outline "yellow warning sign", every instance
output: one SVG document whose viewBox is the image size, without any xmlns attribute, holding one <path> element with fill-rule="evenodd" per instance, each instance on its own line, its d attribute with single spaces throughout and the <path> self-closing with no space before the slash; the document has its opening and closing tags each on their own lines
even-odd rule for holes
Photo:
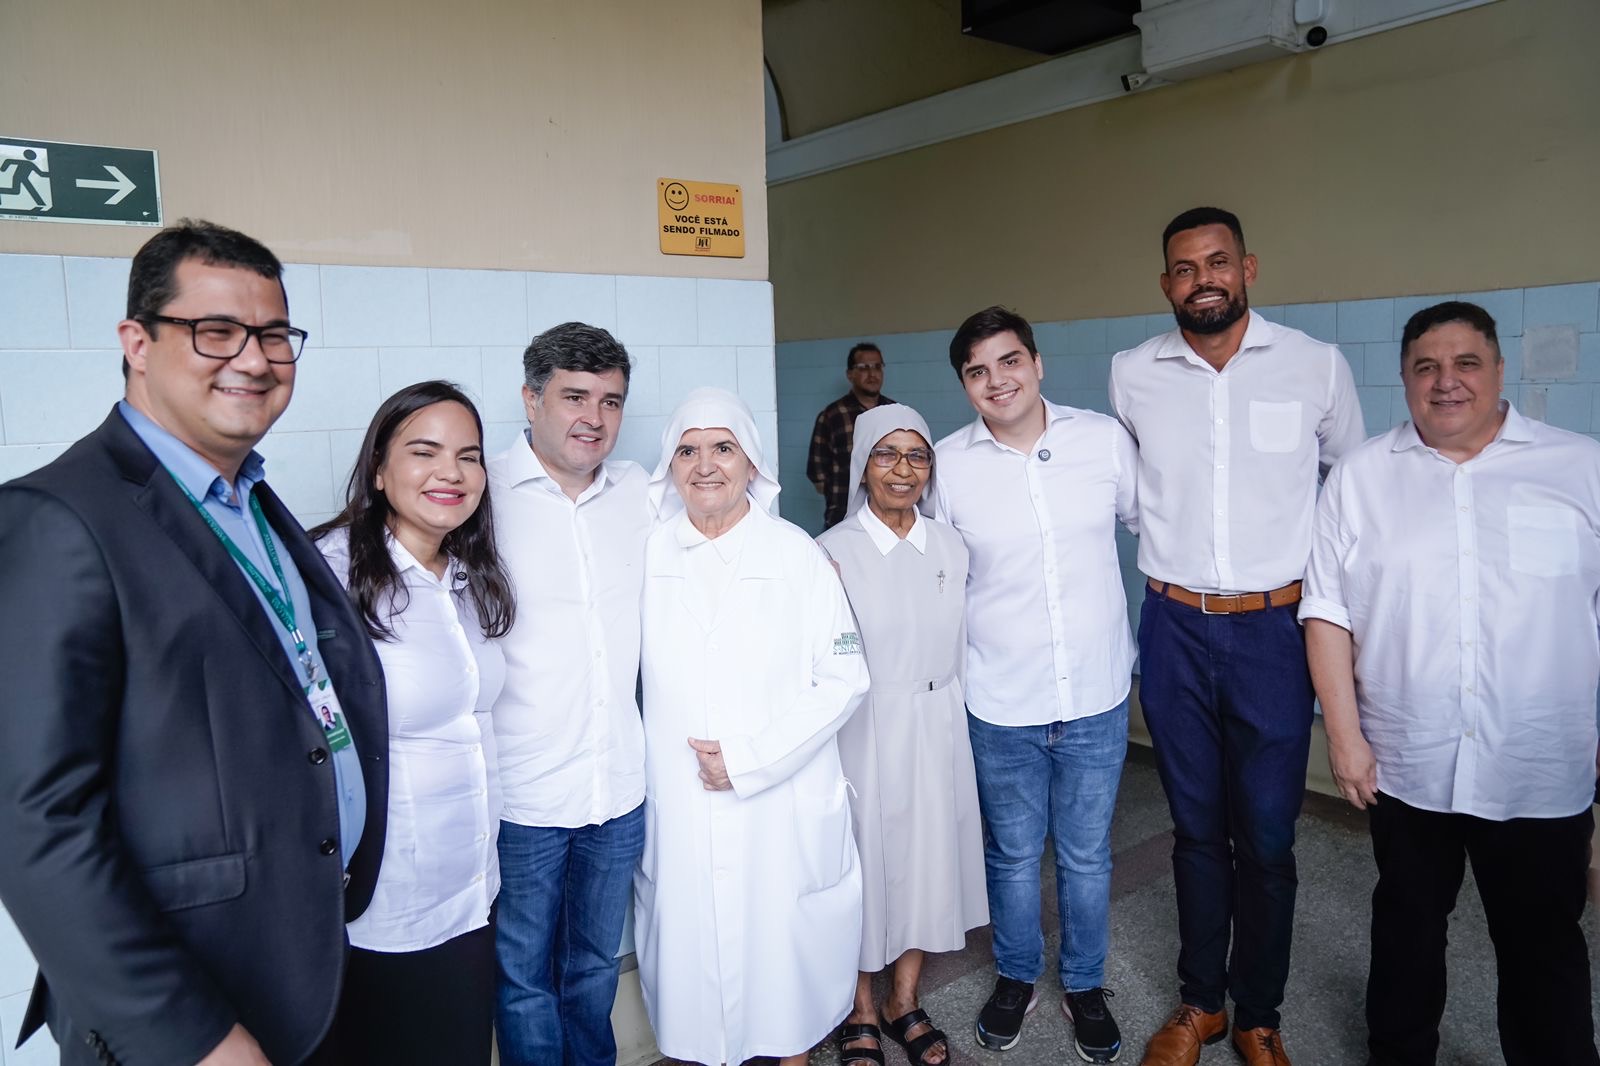
<svg viewBox="0 0 1600 1066">
<path fill-rule="evenodd" d="M 663 178 L 658 180 L 658 206 L 660 249 L 663 254 L 744 258 L 743 201 L 740 186 L 734 185 Z"/>
</svg>

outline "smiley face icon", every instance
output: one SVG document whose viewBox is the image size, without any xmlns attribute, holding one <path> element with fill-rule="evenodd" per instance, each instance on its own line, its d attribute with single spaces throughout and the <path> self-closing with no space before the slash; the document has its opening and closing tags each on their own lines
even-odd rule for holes
<svg viewBox="0 0 1600 1066">
<path fill-rule="evenodd" d="M 680 182 L 673 181 L 666 184 L 663 193 L 665 202 L 672 211 L 680 211 L 686 208 L 689 202 L 689 193 L 686 187 Z"/>
</svg>

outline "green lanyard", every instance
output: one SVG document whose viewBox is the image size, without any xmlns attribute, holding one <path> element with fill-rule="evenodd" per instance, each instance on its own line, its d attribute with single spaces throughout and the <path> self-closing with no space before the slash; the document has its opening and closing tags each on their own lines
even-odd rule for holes
<svg viewBox="0 0 1600 1066">
<path fill-rule="evenodd" d="M 317 667 L 297 623 L 292 600 L 286 598 L 289 589 L 268 525 L 253 492 L 247 497 L 249 508 L 262 538 L 270 563 L 284 594 L 272 586 L 175 473 L 168 469 L 169 474 L 234 560 L 244 571 L 269 604 L 273 612 L 293 641 L 299 661 L 306 673 L 308 685 L 315 686 L 317 679 Z"/>
</svg>

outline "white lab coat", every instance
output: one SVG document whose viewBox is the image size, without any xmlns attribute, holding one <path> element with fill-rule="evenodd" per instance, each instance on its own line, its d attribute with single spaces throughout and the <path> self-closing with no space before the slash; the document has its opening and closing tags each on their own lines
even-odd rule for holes
<svg viewBox="0 0 1600 1066">
<path fill-rule="evenodd" d="M 861 877 L 835 735 L 868 690 L 869 677 L 845 594 L 824 555 L 804 532 L 758 507 L 751 507 L 741 557 L 714 617 L 700 617 L 685 592 L 688 552 L 677 536 L 682 514 L 662 524 L 648 541 L 643 599 L 642 647 L 646 744 L 646 844 L 635 882 L 637 953 L 644 996 L 662 1054 L 704 1064 L 739 1064 L 752 1057 L 795 1055 L 822 1041 L 847 1013 L 853 999 L 861 923 Z M 688 737 L 719 741 L 734 790 L 705 791 Z"/>
</svg>

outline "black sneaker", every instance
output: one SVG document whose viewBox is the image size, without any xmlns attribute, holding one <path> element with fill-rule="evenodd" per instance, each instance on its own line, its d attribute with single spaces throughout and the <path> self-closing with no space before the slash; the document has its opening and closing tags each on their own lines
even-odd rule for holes
<svg viewBox="0 0 1600 1066">
<path fill-rule="evenodd" d="M 980 1046 L 997 1051 L 1009 1050 L 1019 1042 L 1021 1029 L 1025 1016 L 1034 1009 L 1038 1000 L 1033 984 L 999 976 L 989 999 L 981 1011 L 976 1024 L 976 1039 Z"/>
<path fill-rule="evenodd" d="M 1080 1058 L 1087 1063 L 1105 1064 L 1114 1062 L 1120 1053 L 1121 1045 L 1120 1031 L 1104 999 L 1115 994 L 1108 989 L 1096 988 L 1084 991 L 1064 993 L 1061 1008 L 1073 1025 L 1075 1049 Z"/>
</svg>

